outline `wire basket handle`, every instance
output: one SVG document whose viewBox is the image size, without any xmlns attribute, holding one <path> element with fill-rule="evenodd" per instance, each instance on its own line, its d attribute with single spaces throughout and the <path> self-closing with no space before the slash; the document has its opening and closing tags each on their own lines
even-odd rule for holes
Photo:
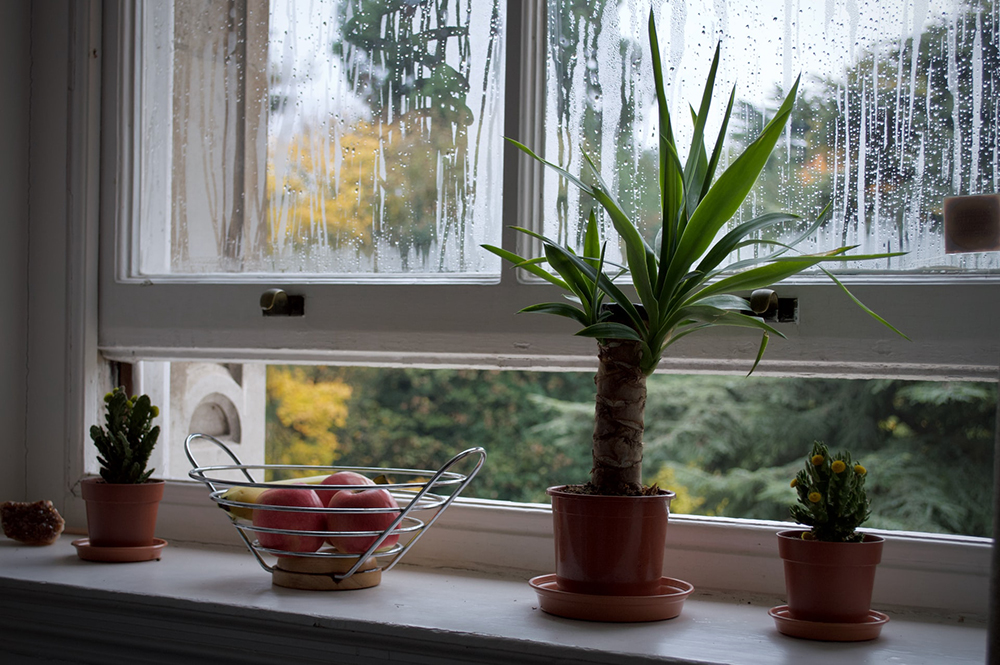
<svg viewBox="0 0 1000 665">
<path fill-rule="evenodd" d="M 186 437 L 184 446 L 186 455 L 193 468 L 199 468 L 200 466 L 195 459 L 190 445 L 193 440 L 198 439 L 205 439 L 210 441 L 215 444 L 223 450 L 240 470 L 249 482 L 253 483 L 257 482 L 243 466 L 242 462 L 234 452 L 221 441 L 210 435 L 199 433 L 193 433 Z M 202 480 L 209 486 L 213 492 L 218 490 L 214 484 L 207 480 Z"/>
<path fill-rule="evenodd" d="M 392 530 L 396 528 L 413 507 L 417 504 L 422 497 L 435 487 L 441 478 L 452 466 L 470 456 L 477 454 L 479 458 L 471 472 L 467 474 L 462 482 L 447 498 L 421 531 L 417 533 L 393 559 L 385 570 L 389 571 L 436 521 L 453 501 L 458 497 L 479 471 L 485 462 L 486 458 L 486 452 L 481 446 L 465 450 L 459 453 L 446 462 L 410 503 L 405 510 L 400 513 L 378 542 L 371 546 L 365 556 L 370 556 Z M 354 565 L 355 570 L 360 564 L 361 559 Z"/>
</svg>

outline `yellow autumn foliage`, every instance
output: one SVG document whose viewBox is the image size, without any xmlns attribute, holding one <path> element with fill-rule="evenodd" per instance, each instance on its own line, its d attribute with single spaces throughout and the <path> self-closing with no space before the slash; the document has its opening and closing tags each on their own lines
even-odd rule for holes
<svg viewBox="0 0 1000 665">
<path fill-rule="evenodd" d="M 661 487 L 675 492 L 675 497 L 670 504 L 670 512 L 678 514 L 695 514 L 696 510 L 705 503 L 705 497 L 693 496 L 690 490 L 676 481 L 676 475 L 673 469 L 668 466 L 663 466 L 651 481 Z"/>
<path fill-rule="evenodd" d="M 267 168 L 268 220 L 272 242 L 280 245 L 288 242 L 312 242 L 320 228 L 333 241 L 339 244 L 354 243 L 359 246 L 371 246 L 372 211 L 378 202 L 377 168 L 379 156 L 379 137 L 371 126 L 360 123 L 356 130 L 342 137 L 339 143 L 339 155 L 335 154 L 337 143 L 307 128 L 292 139 L 285 155 L 276 155 L 272 146 Z M 279 163 L 284 165 L 279 182 L 275 165 Z"/>
<path fill-rule="evenodd" d="M 268 368 L 267 391 L 268 402 L 273 408 L 278 421 L 284 428 L 284 436 L 269 436 L 267 455 L 270 463 L 302 465 L 331 465 L 338 457 L 338 439 L 332 430 L 345 424 L 348 414 L 348 402 L 352 393 L 351 387 L 343 382 L 318 380 L 304 367 L 273 366 Z"/>
<path fill-rule="evenodd" d="M 406 246 L 427 246 L 434 234 L 439 208 L 448 219 L 458 215 L 457 202 L 464 194 L 466 137 L 464 131 L 454 132 L 450 123 L 440 123 L 431 131 L 423 131 L 426 123 L 413 114 L 398 117 L 393 123 L 358 121 L 347 132 L 337 135 L 306 126 L 279 153 L 275 144 L 270 145 L 267 166 L 268 225 L 271 243 L 276 246 L 329 244 L 334 247 L 353 247 L 357 252 L 372 252 L 376 239 Z M 439 191 L 439 178 L 443 178 L 447 186 Z"/>
</svg>

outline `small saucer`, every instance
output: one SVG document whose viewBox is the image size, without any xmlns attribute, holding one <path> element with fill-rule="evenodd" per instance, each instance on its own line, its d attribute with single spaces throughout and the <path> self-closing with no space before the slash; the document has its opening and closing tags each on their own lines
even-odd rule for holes
<svg viewBox="0 0 1000 665">
<path fill-rule="evenodd" d="M 680 615 L 684 600 L 693 592 L 694 587 L 686 581 L 665 577 L 661 579 L 660 593 L 656 595 L 640 596 L 615 596 L 574 593 L 562 590 L 557 587 L 554 573 L 533 578 L 529 582 L 538 595 L 541 609 L 547 613 L 567 618 L 609 622 L 644 622 L 670 619 Z"/>
<path fill-rule="evenodd" d="M 124 547 L 101 547 L 91 545 L 88 538 L 72 541 L 72 545 L 76 548 L 79 558 L 88 561 L 117 563 L 122 562 L 137 562 L 161 559 L 161 550 L 167 545 L 167 541 L 158 538 L 154 538 L 153 544 L 148 546 Z"/>
<path fill-rule="evenodd" d="M 864 641 L 876 639 L 880 635 L 883 625 L 890 620 L 887 615 L 870 609 L 867 619 L 856 623 L 845 623 L 810 621 L 791 618 L 787 604 L 769 609 L 768 613 L 774 620 L 778 631 L 785 635 L 804 639 L 845 642 Z"/>
</svg>

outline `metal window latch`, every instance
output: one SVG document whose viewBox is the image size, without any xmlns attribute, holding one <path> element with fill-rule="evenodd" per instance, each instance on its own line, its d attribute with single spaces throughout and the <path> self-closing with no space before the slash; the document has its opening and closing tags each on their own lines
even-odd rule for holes
<svg viewBox="0 0 1000 665">
<path fill-rule="evenodd" d="M 263 316 L 275 316 L 298 317 L 304 315 L 304 296 L 298 295 L 290 295 L 281 289 L 276 288 L 265 291 L 260 298 L 260 305 Z"/>
<path fill-rule="evenodd" d="M 790 323 L 797 322 L 797 298 L 780 298 L 772 289 L 758 289 L 752 292 L 749 301 L 750 309 L 757 315 L 767 322 Z"/>
</svg>

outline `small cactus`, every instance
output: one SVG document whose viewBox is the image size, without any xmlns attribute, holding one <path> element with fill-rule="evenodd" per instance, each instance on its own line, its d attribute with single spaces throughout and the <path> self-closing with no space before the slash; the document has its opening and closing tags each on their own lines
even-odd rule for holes
<svg viewBox="0 0 1000 665">
<path fill-rule="evenodd" d="M 147 395 L 128 397 L 124 387 L 118 387 L 104 397 L 106 412 L 106 427 L 91 426 L 90 434 L 99 452 L 98 460 L 101 466 L 100 473 L 105 482 L 116 484 L 135 484 L 147 482 L 154 469 L 145 469 L 161 429 L 152 425 L 152 421 L 159 413 L 158 407 L 152 405 Z"/>
<path fill-rule="evenodd" d="M 797 492 L 799 504 L 791 506 L 791 516 L 798 522 L 812 529 L 802 537 L 829 542 L 859 542 L 864 537 L 855 530 L 870 517 L 870 503 L 865 490 L 866 469 L 861 464 L 852 462 L 850 453 L 841 453 L 831 456 L 824 443 L 815 442 L 803 468 L 790 483 Z"/>
</svg>

